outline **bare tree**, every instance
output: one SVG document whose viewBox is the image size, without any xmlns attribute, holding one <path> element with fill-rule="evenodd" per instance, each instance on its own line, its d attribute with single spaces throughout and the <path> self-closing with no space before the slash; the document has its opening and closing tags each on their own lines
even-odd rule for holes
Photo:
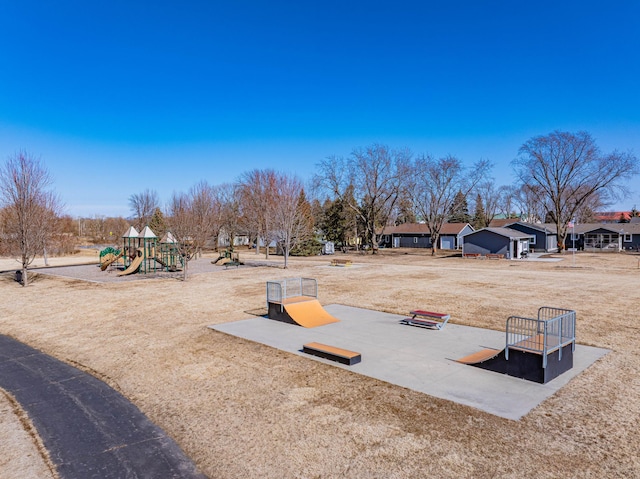
<svg viewBox="0 0 640 479">
<path fill-rule="evenodd" d="M 354 150 L 349 158 L 331 157 L 325 159 L 318 166 L 320 171 L 314 179 L 316 185 L 330 192 L 335 199 L 339 199 L 354 212 L 364 227 L 365 241 L 371 245 L 374 255 L 378 248 L 377 233 L 387 225 L 394 212 L 394 208 L 401 195 L 411 154 L 406 150 L 392 151 L 387 146 L 375 144 L 366 148 Z"/>
<path fill-rule="evenodd" d="M 192 235 L 198 245 L 197 254 L 199 255 L 202 249 L 209 240 L 217 241 L 221 221 L 220 212 L 220 206 L 215 189 L 205 181 L 201 181 L 189 190 L 189 196 L 191 197 L 194 220 L 194 228 Z"/>
<path fill-rule="evenodd" d="M 267 169 L 265 170 L 253 170 L 242 175 L 238 184 L 242 210 L 243 214 L 242 217 L 248 230 L 254 234 L 256 239 L 256 254 L 259 254 L 261 240 L 265 246 L 265 257 L 269 259 L 269 245 L 273 237 L 273 215 L 276 202 L 275 187 L 277 173 L 273 170 Z"/>
<path fill-rule="evenodd" d="M 310 204 L 306 200 L 301 181 L 294 176 L 278 175 L 275 182 L 276 187 L 275 194 L 277 199 L 274 206 L 273 225 L 274 238 L 284 254 L 284 268 L 287 269 L 289 255 L 292 249 L 312 235 L 313 221 Z"/>
<path fill-rule="evenodd" d="M 242 214 L 240 188 L 236 185 L 226 183 L 219 186 L 217 190 L 218 201 L 220 205 L 220 226 L 229 239 L 229 245 L 232 251 L 235 243 L 235 239 L 241 230 L 243 221 Z"/>
<path fill-rule="evenodd" d="M 184 193 L 174 193 L 168 205 L 165 218 L 168 225 L 169 229 L 176 241 L 176 246 L 182 259 L 183 267 L 183 280 L 186 281 L 188 277 L 188 264 L 195 254 L 198 247 L 193 238 L 194 222 L 194 218 L 192 212 L 192 202 L 190 197 Z"/>
<path fill-rule="evenodd" d="M 523 221 L 531 223 L 542 222 L 546 216 L 547 208 L 540 186 L 521 184 L 515 191 L 514 201 L 517 208 L 519 208 L 519 216 Z"/>
<path fill-rule="evenodd" d="M 498 208 L 498 212 L 502 214 L 507 218 L 513 218 L 517 216 L 514 209 L 516 204 L 517 188 L 513 185 L 503 185 L 498 188 L 499 200 Z"/>
<path fill-rule="evenodd" d="M 4 210 L 3 219 L 7 245 L 9 250 L 17 259 L 21 266 L 22 286 L 28 286 L 28 267 L 39 253 L 44 251 L 48 241 L 55 229 L 55 221 L 61 210 L 61 202 L 55 193 L 49 190 L 52 180 L 49 173 L 39 160 L 25 152 L 20 152 L 8 159 L 0 171 L 0 200 Z"/>
<path fill-rule="evenodd" d="M 435 255 L 441 229 L 454 203 L 456 196 L 461 192 L 465 198 L 484 176 L 490 167 L 489 161 L 483 160 L 478 161 L 470 170 L 466 169 L 458 158 L 450 155 L 437 160 L 429 156 L 422 156 L 415 161 L 411 178 L 410 191 L 418 217 L 425 222 L 430 232 L 432 255 Z"/>
<path fill-rule="evenodd" d="M 605 203 L 616 198 L 625 191 L 622 181 L 630 178 L 638 172 L 637 160 L 633 154 L 615 151 L 608 154 L 602 154 L 590 134 L 586 132 L 571 133 L 555 131 L 547 135 L 535 137 L 526 142 L 520 149 L 520 156 L 513 161 L 513 166 L 521 184 L 539 188 L 542 197 L 547 205 L 549 215 L 557 227 L 560 249 L 564 250 L 567 233 L 567 225 L 586 202 L 596 194 L 600 195 L 601 202 Z"/>
<path fill-rule="evenodd" d="M 595 215 L 597 211 L 602 211 L 603 207 L 605 206 L 601 200 L 599 194 L 594 194 L 593 196 L 577 209 L 576 213 L 573 218 L 576 223 L 586 223 L 595 222 Z"/>
<path fill-rule="evenodd" d="M 212 236 L 215 231 L 217 216 L 215 197 L 212 187 L 205 182 L 201 182 L 190 189 L 189 193 L 174 193 L 169 203 L 166 217 L 165 219 L 169 228 L 177 243 L 177 247 L 183 263 L 183 278 L 186 282 L 188 276 L 188 265 L 191 260 L 198 255 L 205 244 Z"/>
<path fill-rule="evenodd" d="M 156 191 L 147 189 L 140 193 L 131 195 L 129 198 L 129 205 L 135 221 L 135 226 L 138 230 L 142 230 L 145 226 L 149 225 L 155 211 L 160 205 L 159 197 Z"/>
<path fill-rule="evenodd" d="M 127 230 L 130 222 L 122 217 L 106 217 L 97 215 L 92 218 L 78 218 L 77 223 L 78 235 L 86 237 L 95 243 L 102 243 L 106 241 L 112 243 L 117 243 L 120 239 L 120 235 Z"/>
<path fill-rule="evenodd" d="M 479 199 L 482 203 L 482 209 L 484 217 L 483 219 L 483 223 L 488 226 L 498 213 L 498 212 L 502 197 L 500 189 L 495 188 L 493 180 L 483 181 L 476 186 L 477 196 L 477 200 Z"/>
</svg>

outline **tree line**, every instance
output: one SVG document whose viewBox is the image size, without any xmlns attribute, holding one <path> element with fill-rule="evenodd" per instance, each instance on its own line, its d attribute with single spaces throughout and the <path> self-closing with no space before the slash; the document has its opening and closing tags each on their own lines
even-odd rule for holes
<svg viewBox="0 0 640 479">
<path fill-rule="evenodd" d="M 428 225 L 433 254 L 443 225 L 447 222 L 471 222 L 475 228 L 486 227 L 498 213 L 532 222 L 550 222 L 556 225 L 560 246 L 564 247 L 569 221 L 585 221 L 597 210 L 627 195 L 624 182 L 638 173 L 637 158 L 630 152 L 602 153 L 590 133 L 555 132 L 534 137 L 523 144 L 511 164 L 517 180 L 513 185 L 496 186 L 491 174 L 492 164 L 484 159 L 467 166 L 453 154 L 437 158 L 427 154 L 414 155 L 407 149 L 395 150 L 380 144 L 355 149 L 346 157 L 330 156 L 319 162 L 314 176 L 305 190 L 302 180 L 294 174 L 267 169 L 243 172 L 234 183 L 214 185 L 201 181 L 185 192 L 174 193 L 163 209 L 156 191 L 148 189 L 130 196 L 131 219 L 140 230 L 148 224 L 159 236 L 170 230 L 177 241 L 186 264 L 208 244 L 216 247 L 222 235 L 232 247 L 237 236 L 248 236 L 259 254 L 262 249 L 268 259 L 271 243 L 282 253 L 287 268 L 289 255 L 296 252 L 314 254 L 319 251 L 319 237 L 345 247 L 350 244 L 377 252 L 379 237 L 387 226 L 419 221 Z M 62 203 L 53 190 L 50 176 L 39 160 L 23 151 L 7 159 L 0 173 L 0 247 L 3 253 L 13 254 L 20 261 L 26 285 L 26 270 L 36 254 L 45 254 L 56 236 L 74 229 L 74 220 L 61 215 Z M 78 219 L 77 234 L 112 241 L 115 230 L 119 235 L 129 221 L 122 218 Z M 474 215 L 469 214 L 469 202 L 474 204 Z"/>
</svg>

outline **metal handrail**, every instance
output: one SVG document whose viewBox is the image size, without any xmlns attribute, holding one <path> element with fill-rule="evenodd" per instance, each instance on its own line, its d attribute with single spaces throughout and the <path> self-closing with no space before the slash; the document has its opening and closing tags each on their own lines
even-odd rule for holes
<svg viewBox="0 0 640 479">
<path fill-rule="evenodd" d="M 505 357 L 508 361 L 510 348 L 538 353 L 543 355 L 543 368 L 547 367 L 547 356 L 557 350 L 559 351 L 559 359 L 562 359 L 562 348 L 568 344 L 572 344 L 572 351 L 575 351 L 575 335 L 576 313 L 572 310 L 548 307 L 541 307 L 538 311 L 538 319 L 515 316 L 508 317 L 506 324 L 506 336 Z"/>
<path fill-rule="evenodd" d="M 317 298 L 317 281 L 312 278 L 306 278 L 301 277 L 297 278 L 287 278 L 276 281 L 268 281 L 266 285 L 267 308 L 270 302 L 277 303 L 282 303 L 285 299 L 298 296 L 307 296 Z"/>
</svg>

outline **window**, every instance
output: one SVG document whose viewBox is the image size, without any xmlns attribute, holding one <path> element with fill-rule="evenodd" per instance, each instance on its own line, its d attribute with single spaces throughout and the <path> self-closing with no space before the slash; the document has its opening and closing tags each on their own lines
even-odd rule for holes
<svg viewBox="0 0 640 479">
<path fill-rule="evenodd" d="M 414 237 L 413 239 L 413 243 L 416 244 L 418 243 L 418 237 Z"/>
<path fill-rule="evenodd" d="M 529 245 L 536 245 L 536 237 L 537 236 L 533 235 L 529 238 Z"/>
<path fill-rule="evenodd" d="M 623 241 L 626 242 L 631 242 L 632 240 L 632 234 L 624 234 L 624 238 Z"/>
</svg>

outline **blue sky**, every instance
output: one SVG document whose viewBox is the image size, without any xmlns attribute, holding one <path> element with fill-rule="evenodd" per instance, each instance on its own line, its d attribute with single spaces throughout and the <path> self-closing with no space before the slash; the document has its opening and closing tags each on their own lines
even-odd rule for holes
<svg viewBox="0 0 640 479">
<path fill-rule="evenodd" d="M 527 139 L 554 131 L 590 131 L 603 151 L 630 150 L 640 157 L 640 2 L 542 1 L 358 2 L 153 1 L 65 1 L 53 2 L 0 0 L 0 159 L 23 149 L 41 159 L 55 177 L 55 186 L 72 216 L 129 215 L 128 196 L 148 188 L 157 190 L 163 201 L 203 179 L 215 184 L 234 181 L 242 172 L 261 167 L 296 173 L 309 180 L 319 160 L 331 155 L 347 155 L 355 148 L 378 142 L 397 148 L 407 147 L 416 154 L 455 155 L 470 164 L 483 157 L 492 161 L 497 184 L 513 182 L 510 162 Z M 617 207 L 627 209 L 640 204 L 640 192 L 633 181 L 631 196 Z"/>
</svg>

